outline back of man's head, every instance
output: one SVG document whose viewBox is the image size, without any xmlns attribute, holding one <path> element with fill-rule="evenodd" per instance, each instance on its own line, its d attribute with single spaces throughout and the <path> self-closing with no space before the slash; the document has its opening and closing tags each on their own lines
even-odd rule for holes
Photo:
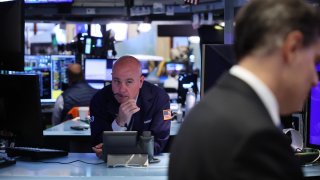
<svg viewBox="0 0 320 180">
<path fill-rule="evenodd" d="M 265 55 L 272 53 L 282 45 L 283 41 L 290 32 L 297 30 L 301 32 L 304 36 L 303 45 L 307 46 L 316 41 L 317 37 L 320 33 L 320 17 L 315 8 L 305 2 L 305 0 L 250 0 L 238 13 L 236 18 L 235 35 L 235 52 L 238 60 L 250 54 Z"/>
<path fill-rule="evenodd" d="M 84 80 L 83 73 L 81 67 L 81 65 L 76 63 L 74 64 L 70 64 L 68 67 L 66 73 L 67 71 L 68 82 L 69 80 L 69 85 L 71 85 Z"/>
</svg>

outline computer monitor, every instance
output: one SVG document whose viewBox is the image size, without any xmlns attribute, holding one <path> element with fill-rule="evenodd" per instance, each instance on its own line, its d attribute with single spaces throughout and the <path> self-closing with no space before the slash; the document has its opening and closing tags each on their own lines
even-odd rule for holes
<svg viewBox="0 0 320 180">
<path fill-rule="evenodd" d="M 84 66 L 85 72 L 85 79 L 91 87 L 95 88 L 96 89 L 101 89 L 105 86 L 106 82 L 110 82 L 112 81 L 112 77 L 111 72 L 112 74 L 112 69 L 113 65 L 116 60 L 117 59 L 85 59 L 85 63 L 84 61 L 85 67 Z"/>
<path fill-rule="evenodd" d="M 22 0 L 17 0 L 13 1 L 8 1 L 0 2 L 0 22 L 1 26 L 0 31 L 0 70 L 23 71 L 24 69 L 24 10 L 24 4 Z"/>
<path fill-rule="evenodd" d="M 10 75 L 6 75 L 0 74 L 0 81 L 2 84 L 0 91 L 0 139 L 6 139 L 10 141 L 15 141 L 15 146 L 41 147 L 43 144 L 43 125 L 40 116 L 41 111 L 39 85 L 39 79 L 37 75 L 16 74 Z"/>
<path fill-rule="evenodd" d="M 68 84 L 68 79 L 66 73 L 67 69 L 69 65 L 75 63 L 75 55 L 51 55 L 52 67 L 52 78 L 51 76 L 52 84 L 52 98 L 55 99 L 67 88 Z"/>
<path fill-rule="evenodd" d="M 235 56 L 233 48 L 233 45 L 221 44 L 204 44 L 203 47 L 201 70 L 202 74 L 201 79 L 201 98 L 206 92 L 206 91 L 212 87 L 223 73 L 230 69 L 230 68 L 234 63 L 235 65 Z"/>
<path fill-rule="evenodd" d="M 166 71 L 167 75 L 169 75 L 173 73 L 171 72 L 175 72 L 175 74 L 180 74 L 182 72 L 186 72 L 186 64 L 184 63 L 180 63 L 168 62 L 170 63 L 166 63 Z"/>
<path fill-rule="evenodd" d="M 103 134 L 103 142 L 104 144 L 103 149 L 103 153 L 104 155 L 111 154 L 133 154 L 137 153 L 139 149 L 137 148 L 138 138 L 138 132 L 136 131 L 104 131 Z"/>
<path fill-rule="evenodd" d="M 140 61 L 142 74 L 145 76 L 147 76 L 149 73 L 149 61 Z"/>
<path fill-rule="evenodd" d="M 112 76 L 111 76 L 113 64 L 115 61 L 115 59 L 85 59 L 85 68 L 84 66 L 85 72 L 85 79 L 88 81 L 92 82 L 97 81 L 95 82 L 104 81 L 110 81 L 112 80 Z"/>
<path fill-rule="evenodd" d="M 15 71 L 11 73 L 14 74 L 35 74 L 37 75 L 39 79 L 40 97 L 42 99 L 50 99 L 52 98 L 51 83 L 52 83 L 51 78 L 51 61 L 50 56 L 46 55 L 25 55 L 24 58 L 24 62 L 25 66 L 24 67 L 24 71 Z"/>
<path fill-rule="evenodd" d="M 320 82 L 318 82 L 317 86 L 313 87 L 310 92 L 310 94 L 307 101 L 305 109 L 305 114 L 306 122 L 305 127 L 306 125 L 305 132 L 305 145 L 308 147 L 320 149 Z M 320 67 L 319 65 L 317 66 L 318 74 L 320 74 Z"/>
</svg>

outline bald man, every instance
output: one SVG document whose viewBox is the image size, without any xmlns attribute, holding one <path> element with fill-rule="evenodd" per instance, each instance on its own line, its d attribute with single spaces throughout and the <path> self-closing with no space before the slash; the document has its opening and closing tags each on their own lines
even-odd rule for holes
<svg viewBox="0 0 320 180">
<path fill-rule="evenodd" d="M 112 70 L 112 84 L 100 90 L 92 99 L 90 107 L 91 123 L 90 122 L 93 150 L 99 158 L 102 154 L 102 135 L 103 131 L 138 131 L 138 135 L 145 131 L 150 131 L 154 137 L 154 153 L 157 154 L 161 152 L 166 144 L 170 134 L 170 122 L 165 115 L 170 109 L 170 104 L 168 95 L 163 89 L 145 81 L 141 71 L 141 64 L 137 59 L 131 56 L 122 56 L 115 63 Z"/>
<path fill-rule="evenodd" d="M 89 106 L 92 97 L 97 91 L 98 90 L 94 89 L 85 82 L 80 64 L 70 64 L 67 69 L 66 74 L 68 79 L 68 83 L 69 85 L 68 89 L 61 94 L 57 99 L 53 110 L 52 119 L 52 125 L 56 125 L 66 120 L 67 120 L 67 112 L 74 107 L 81 106 Z"/>
</svg>

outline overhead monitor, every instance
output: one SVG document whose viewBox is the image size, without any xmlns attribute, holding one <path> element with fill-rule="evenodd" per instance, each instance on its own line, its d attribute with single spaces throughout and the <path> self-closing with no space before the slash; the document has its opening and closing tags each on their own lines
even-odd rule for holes
<svg viewBox="0 0 320 180">
<path fill-rule="evenodd" d="M 84 52 L 86 54 L 91 54 L 92 52 L 92 38 L 90 37 L 85 37 L 85 42 L 84 49 L 85 47 Z"/>
<path fill-rule="evenodd" d="M 0 2 L 0 22 L 1 26 L 0 31 L 0 70 L 20 71 L 24 70 L 24 15 L 24 5 L 23 1 L 19 0 L 15 0 L 13 1 L 8 1 Z"/>
<path fill-rule="evenodd" d="M 89 36 L 85 36 L 84 39 L 84 54 L 88 55 L 92 55 L 96 57 L 105 57 L 106 55 L 107 54 L 103 54 L 106 52 L 105 45 L 103 41 L 103 38 L 99 37 Z"/>
<path fill-rule="evenodd" d="M 206 92 L 206 91 L 212 87 L 220 77 L 220 76 L 228 70 L 229 70 L 232 65 L 235 64 L 235 56 L 233 48 L 233 45 L 221 44 L 204 44 L 203 47 L 202 63 L 201 68 L 202 73 L 201 80 L 201 98 Z"/>
<path fill-rule="evenodd" d="M 15 141 L 15 146 L 40 147 L 43 145 L 43 125 L 41 117 L 41 111 L 39 85 L 39 79 L 37 75 L 16 74 L 12 75 L 6 75 L 0 74 L 0 81 L 2 85 L 0 89 L 0 134 L 1 134 L 0 138 L 6 139 L 7 143 Z"/>
</svg>

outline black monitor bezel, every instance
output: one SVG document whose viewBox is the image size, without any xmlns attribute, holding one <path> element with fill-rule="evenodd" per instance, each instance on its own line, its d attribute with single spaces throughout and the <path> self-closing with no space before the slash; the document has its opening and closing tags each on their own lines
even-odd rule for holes
<svg viewBox="0 0 320 180">
<path fill-rule="evenodd" d="M 90 60 L 101 60 L 106 61 L 106 69 L 111 69 L 111 71 L 114 63 L 115 63 L 116 59 L 110 58 L 88 58 L 84 59 L 84 76 L 86 81 L 90 83 L 90 82 L 95 83 L 101 83 L 110 82 L 112 81 L 112 77 L 109 79 L 91 79 L 87 78 L 87 71 L 86 73 L 87 67 L 87 61 Z M 110 63 L 112 63 L 112 67 L 110 68 L 108 68 L 108 67 Z"/>
<path fill-rule="evenodd" d="M 200 94 L 200 98 L 202 98 L 209 89 L 216 83 L 220 76 L 232 67 L 236 62 L 236 60 L 233 45 L 231 44 L 203 44 L 202 51 L 201 72 L 201 81 Z M 214 52 L 215 54 L 218 58 L 211 57 Z"/>
<path fill-rule="evenodd" d="M 24 17 L 25 13 L 24 8 L 24 1 L 20 0 L 15 0 L 17 1 L 12 1 L 0 2 L 0 19 L 2 26 L 0 32 L 1 39 L 0 50 L 0 70 L 19 71 L 24 71 L 24 34 L 25 26 Z"/>
<path fill-rule="evenodd" d="M 310 124 L 311 118 L 310 120 L 311 114 L 311 90 L 309 94 L 309 95 L 306 101 L 304 109 L 305 126 L 304 128 L 305 132 L 304 134 L 305 144 L 304 142 L 305 146 L 306 147 L 320 149 L 320 144 L 311 144 L 310 141 L 311 140 L 310 138 L 311 122 Z"/>
<path fill-rule="evenodd" d="M 40 147 L 44 146 L 43 131 L 43 123 L 41 117 L 41 108 L 39 83 L 39 79 L 37 75 L 19 74 L 0 74 L 0 82 L 8 82 L 0 88 L 0 99 L 2 100 L 4 109 L 2 110 L 5 115 L 2 115 L 0 121 L 2 125 L 0 128 L 1 131 L 6 130 L 13 133 L 14 135 L 13 141 L 15 142 L 15 146 Z"/>
<path fill-rule="evenodd" d="M 138 142 L 138 132 L 136 131 L 104 131 L 103 134 L 103 153 L 104 155 L 111 154 L 132 154 L 139 153 L 140 151 L 137 146 Z"/>
</svg>

